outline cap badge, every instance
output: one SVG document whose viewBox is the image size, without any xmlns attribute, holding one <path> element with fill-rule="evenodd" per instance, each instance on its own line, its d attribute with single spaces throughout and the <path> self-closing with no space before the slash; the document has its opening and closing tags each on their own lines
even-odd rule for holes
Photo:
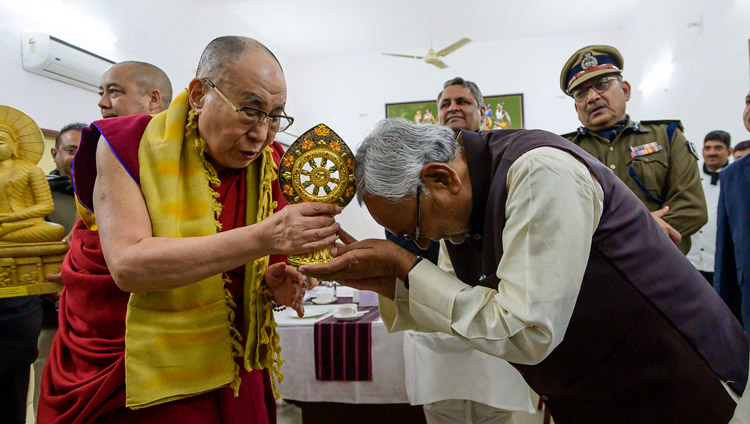
<svg viewBox="0 0 750 424">
<path fill-rule="evenodd" d="M 593 56 L 591 52 L 584 53 L 584 57 L 581 63 L 581 68 L 585 70 L 587 69 L 598 65 L 598 60 Z"/>
</svg>

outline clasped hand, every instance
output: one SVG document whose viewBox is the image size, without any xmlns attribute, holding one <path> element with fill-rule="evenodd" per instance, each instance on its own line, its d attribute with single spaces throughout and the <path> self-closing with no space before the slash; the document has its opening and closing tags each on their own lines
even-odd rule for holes
<svg viewBox="0 0 750 424">
<path fill-rule="evenodd" d="M 304 308 L 302 303 L 306 288 L 308 288 L 308 283 L 307 278 L 293 267 L 281 262 L 269 266 L 265 275 L 265 283 L 271 293 L 272 300 L 277 304 L 290 307 L 296 311 L 299 317 L 304 316 Z"/>
<path fill-rule="evenodd" d="M 406 276 L 416 260 L 416 256 L 387 240 L 370 239 L 358 241 L 341 229 L 338 233 L 343 244 L 330 249 L 334 259 L 324 264 L 308 265 L 301 266 L 299 270 L 303 274 L 327 281 L 337 281 L 343 284 L 359 289 L 374 291 L 391 299 L 395 297 L 395 281 L 397 277 L 402 279 Z"/>
</svg>

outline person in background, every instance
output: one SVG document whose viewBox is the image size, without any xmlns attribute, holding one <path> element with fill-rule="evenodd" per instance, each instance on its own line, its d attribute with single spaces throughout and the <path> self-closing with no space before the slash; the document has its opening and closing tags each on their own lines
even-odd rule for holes
<svg viewBox="0 0 750 424">
<path fill-rule="evenodd" d="M 116 64 L 109 68 L 102 76 L 99 94 L 101 99 L 98 103 L 103 118 L 126 116 L 138 114 L 155 114 L 167 109 L 172 99 L 172 87 L 169 79 L 163 70 L 149 63 L 134 61 L 124 61 Z"/>
<path fill-rule="evenodd" d="M 596 45 L 585 47 L 574 53 L 563 67 L 560 76 L 560 89 L 574 99 L 574 106 L 582 125 L 577 131 L 562 135 L 597 158 L 621 179 L 646 206 L 662 228 L 686 255 L 690 248 L 690 236 L 706 224 L 708 218 L 697 165 L 698 156 L 693 145 L 685 139 L 680 121 L 633 121 L 626 112 L 626 103 L 631 97 L 631 85 L 622 78 L 624 61 L 619 51 L 612 46 Z"/>
<path fill-rule="evenodd" d="M 76 211 L 72 182 L 72 161 L 79 144 L 82 129 L 86 127 L 84 123 L 76 122 L 64 126 L 57 135 L 55 141 L 55 147 L 51 149 L 51 154 L 57 167 L 46 176 L 49 184 L 55 206 L 55 210 L 47 216 L 47 220 L 63 225 L 67 234 L 71 231 L 78 217 Z"/>
<path fill-rule="evenodd" d="M 691 249 L 687 256 L 688 260 L 697 268 L 706 279 L 709 284 L 713 284 L 714 262 L 716 239 L 716 217 L 720 187 L 719 186 L 719 178 L 721 170 L 728 166 L 730 157 L 732 153 L 730 134 L 724 131 L 716 130 L 709 133 L 705 136 L 702 152 L 704 163 L 700 178 L 706 202 L 708 214 L 708 220 L 706 225 L 693 235 Z"/>
<path fill-rule="evenodd" d="M 750 140 L 746 140 L 741 142 L 737 144 L 733 150 L 733 158 L 735 161 L 746 155 L 750 152 Z"/>
<path fill-rule="evenodd" d="M 47 181 L 49 185 L 54 204 L 54 211 L 45 218 L 48 221 L 57 223 L 64 226 L 66 234 L 70 234 L 78 216 L 76 209 L 71 176 L 72 161 L 79 144 L 82 129 L 86 127 L 85 123 L 76 122 L 64 126 L 58 133 L 55 140 L 55 147 L 51 149 L 51 154 L 57 167 L 47 175 Z M 57 329 L 57 302 L 59 298 L 58 292 L 41 296 L 41 304 L 43 312 L 42 328 L 38 342 L 39 355 L 34 363 L 34 410 L 37 410 L 41 389 L 41 380 L 45 362 L 50 352 L 52 341 Z"/>
<path fill-rule="evenodd" d="M 739 159 L 745 156 L 735 157 L 735 164 L 743 163 L 736 168 L 733 167 L 728 178 L 737 179 L 738 175 L 744 171 L 745 175 L 744 182 L 736 181 L 726 185 L 722 174 L 722 186 L 719 210 L 721 214 L 732 209 L 741 215 L 734 215 L 736 221 L 732 223 L 728 221 L 721 224 L 717 241 L 717 248 L 716 271 L 714 282 L 714 286 L 726 301 L 731 302 L 730 306 L 737 315 L 742 317 L 742 311 L 738 315 L 738 310 L 744 306 L 748 310 L 747 285 L 743 289 L 743 293 L 739 293 L 737 283 L 743 281 L 747 283 L 747 271 L 750 260 L 748 253 L 748 240 L 750 240 L 750 230 L 747 224 L 747 217 L 750 210 L 747 199 L 749 194 L 748 185 L 750 180 L 747 176 L 750 169 L 750 161 L 746 158 L 741 161 Z M 746 390 L 739 402 L 733 418 L 729 424 L 750 424 L 750 390 Z M 750 90 L 745 98 L 745 106 L 743 114 L 743 121 L 746 129 L 750 132 Z M 733 206 L 729 207 L 730 203 L 721 200 L 726 190 L 732 190 L 734 195 L 744 196 L 744 200 L 737 202 L 731 202 Z M 733 259 L 731 255 L 735 248 L 735 234 L 737 242 L 742 242 L 737 247 L 745 248 L 745 252 L 736 252 Z M 721 280 L 718 271 L 720 267 L 727 272 L 726 284 Z M 733 275 L 732 263 L 736 266 L 742 266 L 746 273 L 742 273 L 737 267 L 737 277 Z M 739 144 L 735 147 L 739 147 L 746 142 L 750 148 L 750 140 Z M 735 233 L 729 234 L 733 230 L 729 227 L 734 227 Z M 730 185 L 730 189 L 724 188 Z M 721 258 L 718 257 L 721 250 Z"/>
<path fill-rule="evenodd" d="M 747 155 L 736 160 L 721 173 L 720 180 L 721 189 L 718 201 L 715 274 L 713 282 L 714 287 L 744 327 L 746 332 L 750 333 L 750 168 L 750 159 Z M 750 91 L 746 97 L 743 119 L 746 129 L 750 132 Z"/>
</svg>

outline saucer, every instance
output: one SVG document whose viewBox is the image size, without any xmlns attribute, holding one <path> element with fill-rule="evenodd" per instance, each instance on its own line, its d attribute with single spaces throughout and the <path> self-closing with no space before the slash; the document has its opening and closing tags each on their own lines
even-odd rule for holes
<svg viewBox="0 0 750 424">
<path fill-rule="evenodd" d="M 290 313 L 288 317 L 296 319 L 302 319 L 317 318 L 331 313 L 331 309 L 324 309 L 322 308 L 315 310 L 311 308 L 307 308 L 304 315 L 301 317 L 297 316 L 296 312 L 290 309 L 289 308 Z"/>
<path fill-rule="evenodd" d="M 338 299 L 334 296 L 329 300 L 324 302 L 319 300 L 318 299 L 317 297 L 312 299 L 311 302 L 318 305 L 324 305 L 333 303 Z"/>
<path fill-rule="evenodd" d="M 337 320 L 344 321 L 351 321 L 356 320 L 360 318 L 365 315 L 366 311 L 359 311 L 352 315 L 343 316 L 338 312 L 334 313 L 333 315 Z"/>
<path fill-rule="evenodd" d="M 313 318 L 322 317 L 323 315 L 327 315 L 331 313 L 331 309 L 322 309 L 318 311 L 310 311 L 308 314 L 308 311 L 305 311 L 305 315 L 298 317 L 296 311 L 292 317 L 293 318 L 303 319 L 308 318 Z"/>
</svg>

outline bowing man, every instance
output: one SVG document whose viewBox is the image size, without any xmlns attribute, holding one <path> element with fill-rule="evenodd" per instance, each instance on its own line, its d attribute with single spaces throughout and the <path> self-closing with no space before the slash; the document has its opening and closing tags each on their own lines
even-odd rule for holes
<svg viewBox="0 0 750 424">
<path fill-rule="evenodd" d="M 556 422 L 565 423 L 728 423 L 748 376 L 748 341 L 738 321 L 651 216 L 648 210 L 619 179 L 594 157 L 560 137 L 540 130 L 459 132 L 436 126 L 416 126 L 401 119 L 382 120 L 358 147 L 356 174 L 359 201 L 364 202 L 374 219 L 397 235 L 406 235 L 423 246 L 430 240 L 446 239 L 455 277 L 385 240 L 356 241 L 342 233 L 346 245 L 336 248 L 333 260 L 326 264 L 300 267 L 300 272 L 379 292 L 382 317 L 390 331 L 417 329 L 452 334 L 476 349 L 510 361 L 545 402 Z M 388 169 L 391 163 L 400 163 L 397 172 Z"/>
</svg>

